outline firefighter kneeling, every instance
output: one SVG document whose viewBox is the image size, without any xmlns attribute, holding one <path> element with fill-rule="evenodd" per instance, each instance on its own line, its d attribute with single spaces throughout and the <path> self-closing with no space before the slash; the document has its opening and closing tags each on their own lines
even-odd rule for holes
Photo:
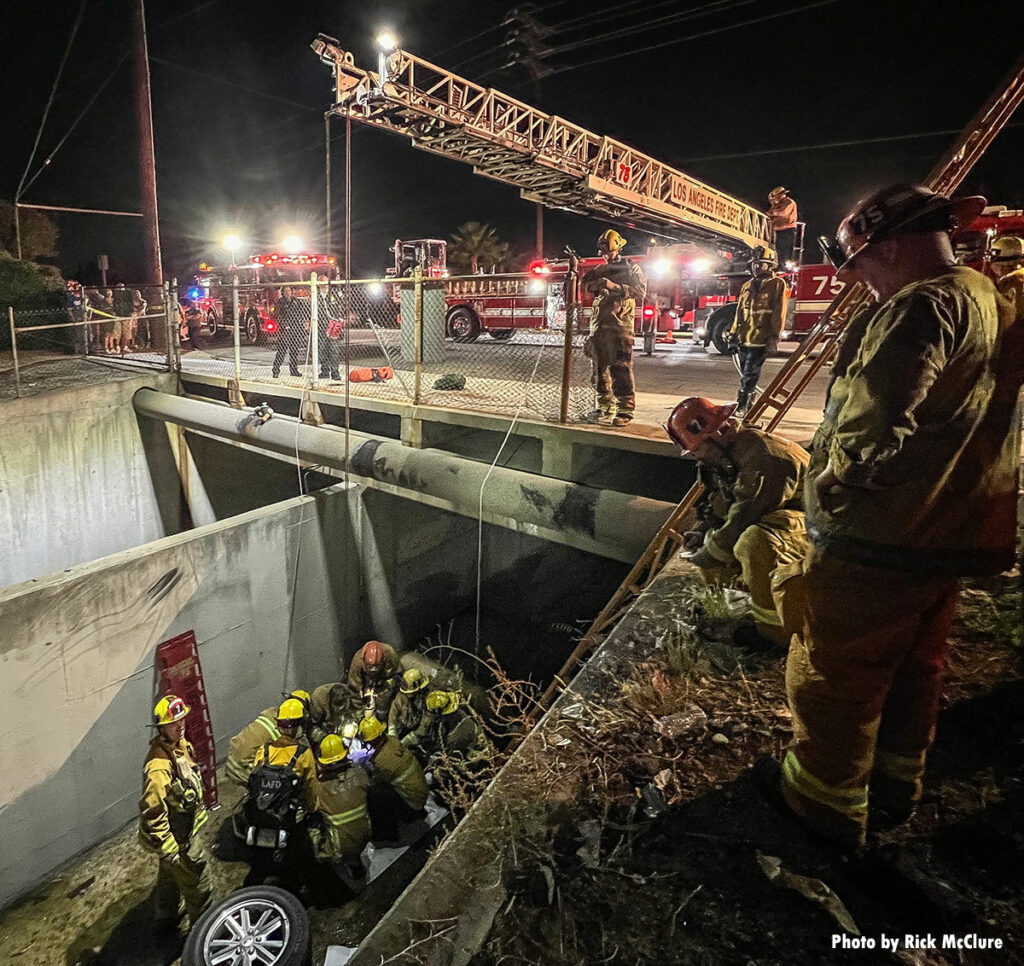
<svg viewBox="0 0 1024 966">
<path fill-rule="evenodd" d="M 800 563 L 808 549 L 801 495 L 809 455 L 799 445 L 754 428 L 739 425 L 733 415 L 736 405 L 720 406 L 697 396 L 681 401 L 671 413 L 665 429 L 685 453 L 699 461 L 699 478 L 706 490 L 702 503 L 702 525 L 684 535 L 684 548 L 693 551 L 693 563 L 718 577 L 738 568 L 751 596 L 756 635 L 746 626 L 737 631 L 737 643 L 744 646 L 774 644 L 788 646 L 791 634 L 801 628 L 802 612 L 799 602 Z"/>
<path fill-rule="evenodd" d="M 187 912 L 191 926 L 211 904 L 211 889 L 205 848 L 196 840 L 197 833 L 206 823 L 208 815 L 203 799 L 202 776 L 191 745 L 185 739 L 185 718 L 191 710 L 179 696 L 166 695 L 155 706 L 153 726 L 157 728 L 144 764 L 144 782 L 140 804 L 139 839 L 143 847 L 159 856 L 159 869 L 155 892 L 157 921 L 169 925 L 177 925 L 183 912 Z"/>
<path fill-rule="evenodd" d="M 371 752 L 367 763 L 374 780 L 370 790 L 373 833 L 375 841 L 389 842 L 398 839 L 400 823 L 414 820 L 422 816 L 428 793 L 428 788 L 423 770 L 412 751 L 397 738 L 388 734 L 386 725 L 373 715 L 363 719 L 359 725 L 359 736 Z"/>
</svg>

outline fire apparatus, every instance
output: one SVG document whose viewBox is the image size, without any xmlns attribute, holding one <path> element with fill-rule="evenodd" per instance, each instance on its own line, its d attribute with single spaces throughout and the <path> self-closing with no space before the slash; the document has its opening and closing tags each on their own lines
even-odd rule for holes
<svg viewBox="0 0 1024 966">
<path fill-rule="evenodd" d="M 277 326 L 274 316 L 274 307 L 284 285 L 309 281 L 310 274 L 314 271 L 331 279 L 338 278 L 337 258 L 333 255 L 308 253 L 284 254 L 274 252 L 251 255 L 248 263 L 224 269 L 202 266 L 188 294 L 196 302 L 206 317 L 208 330 L 213 336 L 223 327 L 233 331 L 235 324 L 232 291 L 233 280 L 237 278 L 239 285 L 238 314 L 244 337 L 252 345 L 276 339 Z M 308 298 L 308 290 L 297 288 L 295 295 L 300 298 Z"/>
</svg>

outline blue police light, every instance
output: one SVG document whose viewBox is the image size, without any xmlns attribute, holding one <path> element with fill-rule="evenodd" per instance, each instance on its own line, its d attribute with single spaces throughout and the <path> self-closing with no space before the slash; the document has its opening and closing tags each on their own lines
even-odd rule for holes
<svg viewBox="0 0 1024 966">
<path fill-rule="evenodd" d="M 198 288 L 191 288 L 188 292 L 188 297 L 193 300 L 201 297 L 202 291 Z"/>
</svg>

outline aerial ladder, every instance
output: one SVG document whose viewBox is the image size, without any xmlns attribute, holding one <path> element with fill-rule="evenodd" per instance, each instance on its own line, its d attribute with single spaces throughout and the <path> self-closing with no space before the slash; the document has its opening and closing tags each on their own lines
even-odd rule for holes
<svg viewBox="0 0 1024 966">
<path fill-rule="evenodd" d="M 620 141 L 587 130 L 564 119 L 539 110 L 494 89 L 483 87 L 400 49 L 380 56 L 377 72 L 356 67 L 351 53 L 342 49 L 336 40 L 321 34 L 310 46 L 334 72 L 336 93 L 334 114 L 409 137 L 414 147 L 472 165 L 476 173 L 518 188 L 524 199 L 550 207 L 588 215 L 685 240 L 710 244 L 743 258 L 757 245 L 772 249 L 773 235 L 767 214 Z"/>
<path fill-rule="evenodd" d="M 342 50 L 334 39 L 321 35 L 310 46 L 336 74 L 336 114 L 411 137 L 413 146 L 471 164 L 478 173 L 518 187 L 524 199 L 698 242 L 710 242 L 743 257 L 756 245 L 773 246 L 768 215 L 618 141 L 597 135 L 494 90 L 480 86 L 400 50 L 381 56 L 378 73 L 356 68 L 351 54 Z M 771 432 L 777 428 L 806 387 L 837 352 L 850 318 L 873 301 L 873 294 L 859 281 L 840 293 L 745 415 L 745 422 Z M 580 641 L 538 703 L 544 708 L 578 663 L 594 648 L 682 546 L 683 534 L 692 522 L 703 487 L 697 482 L 684 496 Z M 951 196 L 1024 100 L 1024 60 L 1022 56 L 923 182 L 937 192 Z"/>
</svg>

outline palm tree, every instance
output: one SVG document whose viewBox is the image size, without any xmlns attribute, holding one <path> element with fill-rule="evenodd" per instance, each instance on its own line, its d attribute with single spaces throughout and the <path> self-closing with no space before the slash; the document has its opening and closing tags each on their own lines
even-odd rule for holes
<svg viewBox="0 0 1024 966">
<path fill-rule="evenodd" d="M 452 237 L 452 244 L 448 250 L 448 258 L 455 271 L 476 274 L 482 271 L 497 270 L 503 268 L 509 253 L 509 244 L 501 241 L 496 231 L 492 226 L 475 221 L 469 221 L 459 226 Z"/>
</svg>

